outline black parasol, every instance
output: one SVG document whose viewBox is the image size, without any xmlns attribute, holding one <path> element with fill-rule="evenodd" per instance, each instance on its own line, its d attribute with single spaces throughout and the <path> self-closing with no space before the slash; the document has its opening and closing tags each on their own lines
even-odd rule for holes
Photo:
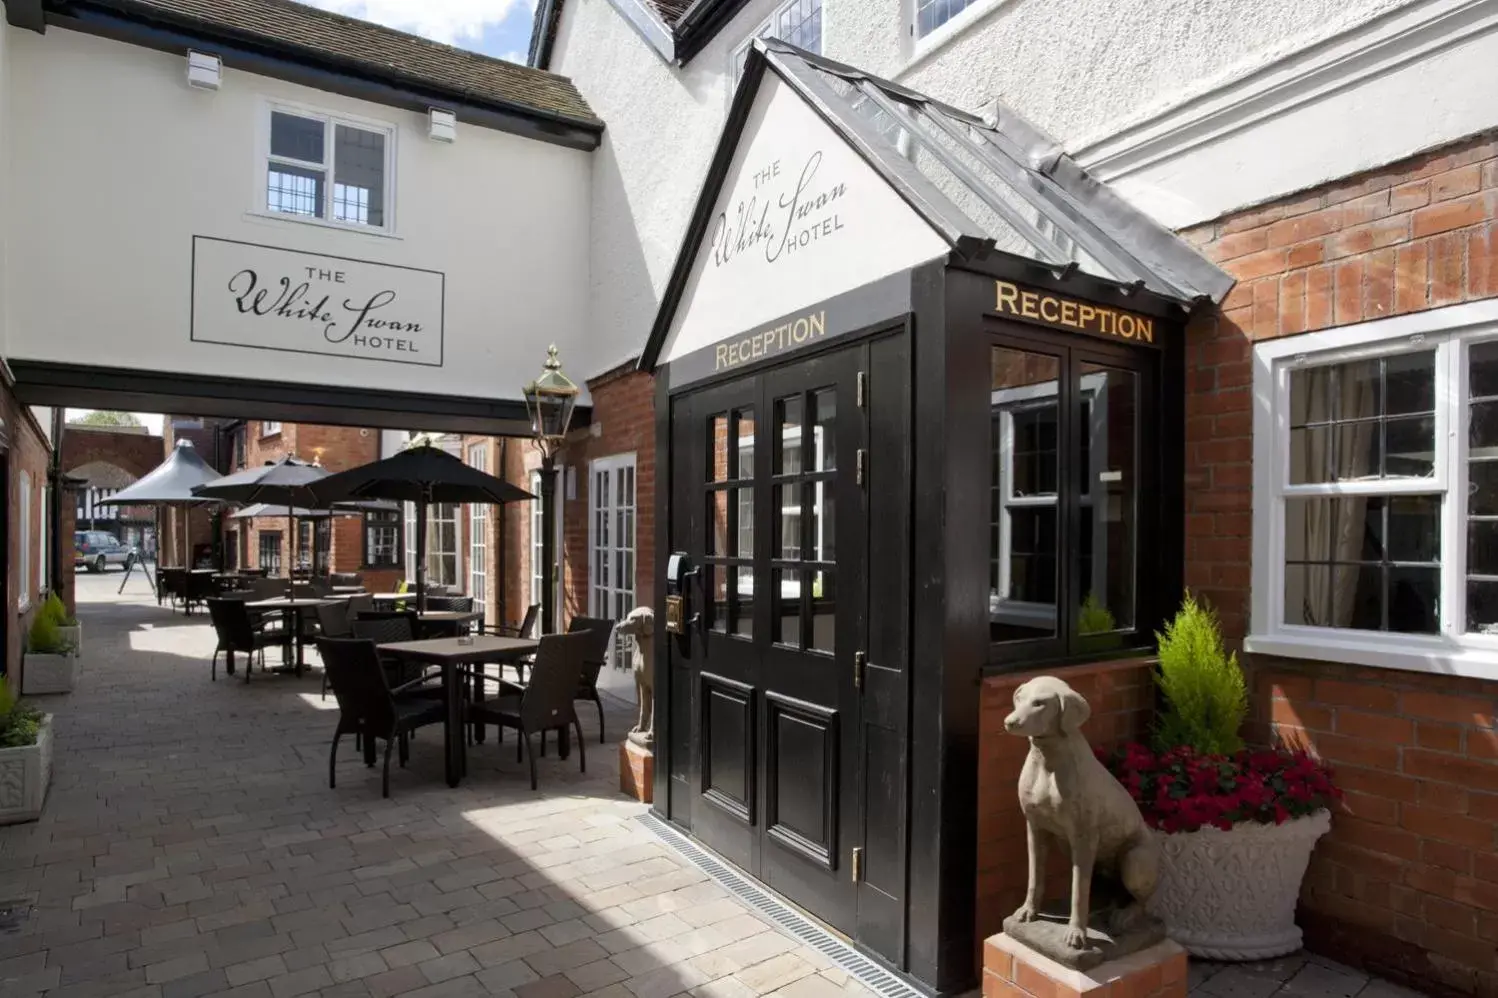
<svg viewBox="0 0 1498 998">
<path fill-rule="evenodd" d="M 222 477 L 192 489 L 196 497 L 247 504 L 263 503 L 283 507 L 287 516 L 291 551 L 296 549 L 295 507 L 314 507 L 322 505 L 310 488 L 313 483 L 329 477 L 329 473 L 319 466 L 288 456 L 277 461 Z M 292 595 L 291 573 L 289 563 L 287 572 L 288 598 Z"/>
<path fill-rule="evenodd" d="M 360 499 L 387 499 L 413 502 L 416 506 L 417 528 L 416 574 L 418 609 L 425 609 L 425 535 L 427 506 L 432 503 L 482 503 L 501 504 L 535 498 L 531 494 L 504 480 L 469 466 L 454 455 L 426 443 L 402 451 L 390 457 L 323 478 L 312 486 L 316 506 Z"/>
</svg>

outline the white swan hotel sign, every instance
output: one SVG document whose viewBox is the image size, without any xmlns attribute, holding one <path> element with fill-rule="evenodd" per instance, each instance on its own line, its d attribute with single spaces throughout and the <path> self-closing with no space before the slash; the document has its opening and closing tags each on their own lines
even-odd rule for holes
<svg viewBox="0 0 1498 998">
<path fill-rule="evenodd" d="M 441 272 L 305 252 L 204 236 L 194 236 L 191 341 L 249 348 L 436 367 L 443 365 L 445 278 Z"/>
</svg>

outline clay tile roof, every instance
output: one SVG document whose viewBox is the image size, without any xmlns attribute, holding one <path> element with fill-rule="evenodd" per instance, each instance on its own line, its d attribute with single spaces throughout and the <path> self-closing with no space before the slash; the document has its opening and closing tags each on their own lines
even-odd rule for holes
<svg viewBox="0 0 1498 998">
<path fill-rule="evenodd" d="M 512 106 L 588 125 L 602 126 L 573 83 L 565 77 L 445 45 L 390 28 L 286 0 L 89 0 L 91 5 L 188 29 L 204 29 L 274 46 L 280 52 L 299 50 L 324 61 L 336 61 L 384 80 L 404 82 L 478 104 Z"/>
</svg>

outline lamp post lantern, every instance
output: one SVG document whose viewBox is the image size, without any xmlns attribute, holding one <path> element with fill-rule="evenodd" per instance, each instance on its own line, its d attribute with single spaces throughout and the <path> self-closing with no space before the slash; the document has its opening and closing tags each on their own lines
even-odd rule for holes
<svg viewBox="0 0 1498 998">
<path fill-rule="evenodd" d="M 555 491 L 556 478 L 555 455 L 565 439 L 579 392 L 578 387 L 562 373 L 557 347 L 552 345 L 540 376 L 524 387 L 523 391 L 535 439 L 542 455 L 540 474 L 542 513 L 542 634 L 554 633 L 556 624 L 555 587 Z"/>
</svg>

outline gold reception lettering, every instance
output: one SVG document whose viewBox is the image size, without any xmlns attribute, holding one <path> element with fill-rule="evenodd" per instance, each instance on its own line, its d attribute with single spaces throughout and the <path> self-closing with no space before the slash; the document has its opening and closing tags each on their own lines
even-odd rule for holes
<svg viewBox="0 0 1498 998">
<path fill-rule="evenodd" d="M 780 353 L 789 347 L 802 345 L 825 336 L 826 324 L 825 311 L 816 311 L 770 328 L 751 333 L 737 340 L 717 344 L 715 350 L 714 371 L 718 372 Z"/>
<path fill-rule="evenodd" d="M 1073 300 L 1059 296 L 1025 290 L 1007 281 L 996 281 L 996 312 L 1119 339 L 1151 344 L 1155 342 L 1153 318 L 1106 307 Z M 720 370 L 722 353 L 720 348 Z"/>
</svg>

